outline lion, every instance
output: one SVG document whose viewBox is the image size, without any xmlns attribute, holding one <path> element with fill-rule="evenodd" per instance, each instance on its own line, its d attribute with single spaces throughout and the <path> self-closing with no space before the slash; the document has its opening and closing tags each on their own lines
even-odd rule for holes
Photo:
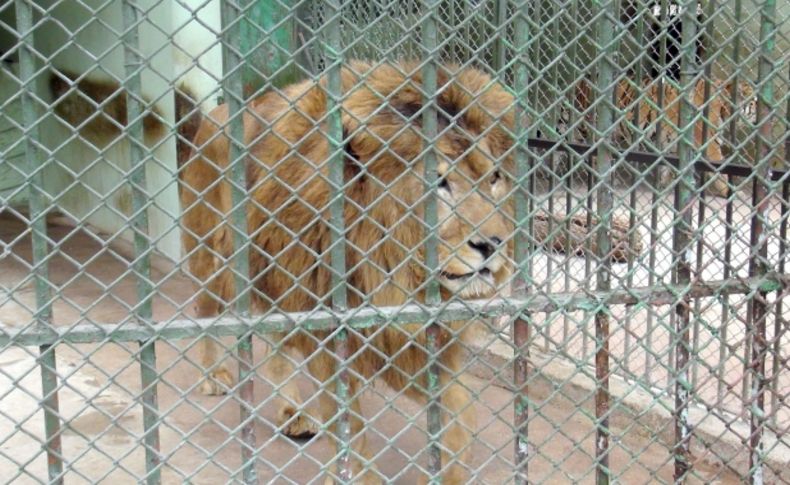
<svg viewBox="0 0 790 485">
<path fill-rule="evenodd" d="M 403 62 L 374 65 L 353 60 L 342 67 L 342 120 L 348 305 L 393 306 L 424 299 L 424 286 L 429 275 L 424 266 L 424 141 L 420 129 L 423 106 L 422 78 L 416 63 Z M 255 311 L 264 312 L 274 307 L 287 312 L 308 311 L 329 303 L 331 287 L 329 209 L 330 200 L 326 76 L 317 82 L 308 80 L 277 91 L 270 91 L 249 105 L 244 116 L 244 138 L 249 150 L 246 168 L 249 197 L 247 223 L 251 237 L 250 276 L 256 290 L 251 292 Z M 433 149 L 438 162 L 439 278 L 442 299 L 490 297 L 509 279 L 512 226 L 510 201 L 514 112 L 514 98 L 504 87 L 479 70 L 446 65 L 439 69 L 437 98 L 439 130 Z M 221 131 L 228 119 L 228 108 L 224 104 L 211 111 L 201 123 L 193 143 L 199 149 L 182 167 L 183 240 L 192 274 L 205 285 L 196 297 L 199 317 L 216 316 L 236 295 L 232 273 L 225 265 L 232 252 L 232 234 L 225 217 L 231 208 L 230 185 L 221 173 L 229 164 L 229 132 Z M 390 387 L 420 401 L 426 401 L 428 352 L 424 323 L 349 331 L 351 418 L 353 457 L 373 458 L 364 438 L 359 397 L 361 379 L 379 378 Z M 462 350 L 468 322 L 443 322 L 439 361 L 443 430 L 443 479 L 448 483 L 463 483 L 466 478 L 465 466 L 477 421 L 468 390 L 454 378 L 462 372 Z M 319 396 L 319 421 L 328 423 L 337 410 L 329 385 L 335 366 L 334 344 L 329 331 L 301 332 L 275 336 L 284 351 L 301 353 L 313 378 L 324 384 Z M 290 423 L 290 434 L 314 431 L 307 417 L 294 415 L 303 401 L 291 380 L 293 366 L 285 354 L 273 352 L 265 370 L 278 385 L 284 383 L 278 416 L 282 423 Z M 202 391 L 218 394 L 235 382 L 214 340 L 202 340 L 202 364 L 211 371 Z M 354 477 L 367 484 L 382 481 L 376 471 L 352 459 Z"/>
<path fill-rule="evenodd" d="M 614 96 L 616 107 L 624 113 L 623 121 L 618 123 L 615 132 L 615 137 L 620 143 L 631 144 L 643 136 L 657 147 L 677 147 L 680 122 L 681 91 L 676 83 L 668 78 L 658 79 L 646 78 L 640 87 L 631 78 L 623 78 L 616 84 Z M 721 135 L 725 124 L 731 119 L 733 112 L 731 100 L 736 83 L 732 81 L 724 82 L 717 80 L 711 82 L 709 99 L 705 95 L 706 80 L 700 78 L 695 84 L 692 97 L 695 109 L 702 111 L 707 109 L 707 119 L 699 116 L 693 127 L 693 145 L 700 150 L 704 147 L 704 158 L 710 162 L 720 164 L 725 158 L 722 147 L 725 143 Z M 588 80 L 582 79 L 576 86 L 574 97 L 574 109 L 586 114 L 588 125 L 595 126 L 591 87 Z M 740 105 L 740 114 L 745 121 L 753 124 L 756 120 L 756 98 L 752 86 L 747 82 L 737 82 Z M 714 195 L 726 197 L 729 189 L 726 174 L 715 174 L 706 187 Z M 668 186 L 671 182 L 671 171 L 661 170 L 661 185 Z M 581 137 L 586 138 L 585 127 L 581 127 Z"/>
</svg>

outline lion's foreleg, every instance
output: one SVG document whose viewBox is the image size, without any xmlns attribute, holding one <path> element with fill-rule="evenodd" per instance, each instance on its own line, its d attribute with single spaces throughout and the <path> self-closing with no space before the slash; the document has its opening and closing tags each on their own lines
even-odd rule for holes
<svg viewBox="0 0 790 485">
<path fill-rule="evenodd" d="M 291 356 L 292 352 L 286 352 L 286 348 L 277 344 L 282 343 L 283 335 L 274 335 L 273 342 L 269 342 L 269 352 L 263 366 L 263 373 L 265 377 L 275 388 L 275 395 L 277 410 L 277 424 L 285 435 L 295 438 L 311 437 L 318 433 L 319 423 L 305 410 L 299 411 L 303 406 L 303 400 L 295 378 L 295 366 Z"/>
<path fill-rule="evenodd" d="M 235 385 L 236 380 L 227 361 L 223 356 L 225 349 L 214 337 L 203 337 L 199 343 L 199 355 L 201 365 L 204 370 L 205 375 L 199 389 L 202 393 L 208 395 L 224 395 Z M 197 318 L 209 318 L 217 315 L 219 306 L 217 300 L 211 296 L 209 292 L 202 292 L 197 299 Z"/>
<path fill-rule="evenodd" d="M 440 378 L 442 387 L 446 389 L 441 396 L 443 431 L 441 439 L 442 443 L 442 483 L 453 484 L 463 484 L 468 483 L 469 475 L 465 465 L 468 461 L 471 447 L 472 434 L 476 429 L 476 413 L 468 390 L 456 381 L 461 377 L 456 373 L 444 373 Z M 420 478 L 420 483 L 427 483 L 427 475 Z M 423 401 L 427 404 L 427 396 L 423 395 Z M 449 380 L 455 381 L 448 385 Z"/>
<path fill-rule="evenodd" d="M 360 389 L 359 379 L 349 375 L 348 389 L 350 412 L 349 420 L 351 440 L 351 472 L 353 476 L 353 483 L 366 485 L 384 483 L 373 462 L 373 454 L 369 449 L 364 431 L 364 425 L 360 399 Z M 328 351 L 321 351 L 310 360 L 309 365 L 310 374 L 321 382 L 321 390 L 319 396 L 319 405 L 321 417 L 324 423 L 332 423 L 329 429 L 330 442 L 333 449 L 337 449 L 340 427 L 344 425 L 338 417 L 338 403 L 335 388 L 336 384 L 333 378 L 335 370 L 335 360 Z M 333 484 L 339 476 L 337 464 L 333 463 L 324 482 L 325 485 Z M 364 466 L 360 459 L 364 460 Z"/>
</svg>

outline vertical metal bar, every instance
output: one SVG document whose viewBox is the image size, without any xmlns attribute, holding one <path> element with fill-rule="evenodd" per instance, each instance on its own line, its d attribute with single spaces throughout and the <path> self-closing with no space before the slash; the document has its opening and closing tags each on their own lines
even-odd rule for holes
<svg viewBox="0 0 790 485">
<path fill-rule="evenodd" d="M 508 0 L 496 0 L 496 21 L 495 23 L 497 32 L 496 35 L 494 51 L 494 66 L 498 75 L 505 79 L 505 73 L 501 71 L 505 68 L 507 60 L 506 27 L 507 24 Z"/>
<path fill-rule="evenodd" d="M 762 277 L 770 270 L 770 263 L 768 259 L 768 239 L 765 229 L 769 224 L 768 211 L 770 207 L 769 190 L 768 184 L 771 177 L 771 156 L 774 150 L 772 140 L 773 119 L 771 112 L 774 108 L 773 63 L 772 59 L 776 33 L 775 14 L 776 0 L 765 0 L 762 5 L 760 36 L 760 53 L 758 69 L 758 95 L 757 118 L 758 133 L 755 151 L 759 157 L 755 171 L 755 185 L 753 193 L 753 205 L 752 232 L 749 261 L 749 272 L 752 277 Z M 762 437 L 766 426 L 765 395 L 768 390 L 769 382 L 766 372 L 766 361 L 768 350 L 766 324 L 768 313 L 767 291 L 761 288 L 752 297 L 750 330 L 752 346 L 752 353 L 750 361 L 751 386 L 750 403 L 750 483 L 762 485 L 764 479 L 763 468 L 765 453 Z"/>
<path fill-rule="evenodd" d="M 696 109 L 693 103 L 697 70 L 696 47 L 697 24 L 696 20 L 697 0 L 691 0 L 682 5 L 681 86 L 682 94 L 679 117 L 680 136 L 678 153 L 680 176 L 676 192 L 675 209 L 677 214 L 673 228 L 673 274 L 676 284 L 682 287 L 689 284 L 691 277 L 693 226 L 693 198 L 695 191 L 695 179 L 693 169 L 695 148 L 693 144 L 693 132 L 692 115 Z M 693 389 L 690 382 L 689 368 L 690 350 L 690 299 L 684 295 L 675 305 L 675 322 L 673 346 L 675 350 L 675 357 L 673 369 L 675 401 L 674 410 L 675 441 L 674 446 L 674 478 L 676 482 L 683 481 L 690 468 L 690 443 L 691 431 L 688 419 L 688 409 Z"/>
<path fill-rule="evenodd" d="M 547 225 L 546 223 L 547 230 L 546 234 L 547 242 L 551 241 L 551 236 L 555 228 L 554 220 L 555 208 L 554 200 L 555 182 L 555 152 L 553 151 L 548 154 L 548 159 L 546 165 L 549 171 L 548 178 L 548 189 Z M 550 244 L 546 253 L 546 286 L 545 291 L 549 293 L 552 291 L 554 257 L 553 244 Z M 544 339 L 545 350 L 548 352 L 550 348 L 550 333 L 552 316 L 547 315 L 546 326 L 546 332 Z M 550 133 L 551 138 L 556 140 L 556 133 Z"/>
<path fill-rule="evenodd" d="M 738 86 L 740 78 L 740 58 L 741 44 L 743 25 L 739 25 L 742 19 L 742 0 L 734 0 L 733 13 L 737 27 L 735 33 L 732 44 L 733 48 L 732 58 L 732 62 L 736 69 L 732 81 L 732 86 Z M 733 115 L 729 123 L 729 136 L 732 146 L 735 146 L 737 134 L 737 122 L 740 116 L 737 116 L 738 110 L 733 110 Z M 732 106 L 738 107 L 738 99 L 739 89 L 731 89 L 730 93 L 731 97 L 730 102 Z M 738 152 L 736 149 L 735 153 L 736 157 Z"/>
<path fill-rule="evenodd" d="M 530 251 L 531 243 L 528 234 L 532 234 L 534 211 L 530 211 L 531 199 L 527 194 L 534 194 L 534 176 L 530 173 L 531 157 L 528 152 L 528 128 L 526 123 L 529 98 L 529 71 L 532 61 L 530 54 L 531 36 L 529 21 L 531 2 L 524 0 L 518 6 L 515 21 L 514 43 L 516 52 L 515 77 L 516 109 L 515 134 L 516 138 L 514 195 L 516 228 L 514 247 L 514 258 L 517 266 L 514 285 L 522 291 L 528 292 L 532 284 L 532 265 L 530 259 Z M 515 482 L 520 485 L 528 483 L 528 472 L 530 455 L 528 431 L 529 425 L 529 381 L 530 371 L 528 367 L 531 315 L 525 312 L 516 316 L 512 324 L 513 340 L 515 349 L 514 370 L 514 384 L 516 394 L 514 404 L 514 425 L 516 429 L 515 445 Z"/>
<path fill-rule="evenodd" d="M 571 269 L 570 264 L 572 252 L 571 233 L 572 226 L 571 219 L 571 214 L 573 209 L 572 194 L 573 189 L 572 184 L 572 177 L 566 175 L 565 180 L 565 220 L 564 229 L 566 232 L 564 253 L 565 255 L 563 267 L 563 274 L 564 278 L 563 285 L 563 291 L 571 291 Z M 565 312 L 563 323 L 563 334 L 566 339 L 570 334 L 570 320 Z M 565 169 L 570 173 L 571 159 L 575 154 L 569 150 L 566 154 L 569 166 Z"/>
<path fill-rule="evenodd" d="M 631 179 L 629 199 L 629 227 L 634 228 L 636 224 L 637 188 L 638 178 L 636 174 L 632 174 Z M 631 306 L 626 306 L 626 318 L 625 325 L 626 327 L 624 355 L 626 360 L 625 365 L 627 370 L 630 369 L 629 362 L 630 351 L 632 322 L 633 318 L 630 310 Z M 645 22 L 644 13 L 637 10 L 634 14 L 638 16 L 636 20 L 637 27 L 635 36 L 641 44 L 645 38 Z M 642 86 L 642 81 L 644 74 L 644 52 L 642 52 L 640 61 L 636 63 L 634 70 L 634 75 L 633 79 L 638 86 Z M 634 255 L 629 252 L 627 260 L 627 273 L 626 286 L 632 287 L 634 283 L 634 268 L 635 260 Z M 631 115 L 634 121 L 634 126 L 640 126 L 639 96 L 634 101 Z M 637 231 L 632 231 L 629 237 L 629 247 L 634 247 Z M 650 347 L 647 345 L 645 354 L 647 359 L 649 359 Z M 643 375 L 648 377 L 650 368 L 646 366 Z M 620 123 L 626 123 L 626 120 L 621 120 Z M 649 336 L 649 329 L 645 336 Z M 648 317 L 650 312 L 648 309 Z"/>
<path fill-rule="evenodd" d="M 250 312 L 249 271 L 249 236 L 247 224 L 246 144 L 244 138 L 243 116 L 245 107 L 243 80 L 246 64 L 240 53 L 241 34 L 247 2 L 222 1 L 220 10 L 222 30 L 223 92 L 228 108 L 229 138 L 229 163 L 231 199 L 230 225 L 232 232 L 234 263 L 235 312 L 242 316 L 248 316 Z M 238 336 L 236 352 L 239 365 L 238 369 L 240 412 L 241 470 L 243 482 L 247 484 L 258 483 L 255 461 L 256 442 L 253 398 L 254 394 L 252 334 Z"/>
<path fill-rule="evenodd" d="M 330 153 L 328 181 L 331 189 L 330 216 L 330 228 L 331 244 L 330 255 L 332 274 L 332 307 L 338 311 L 344 311 L 347 305 L 344 208 L 343 148 L 343 134 L 341 116 L 342 91 L 341 72 L 343 59 L 340 18 L 342 11 L 341 3 L 337 0 L 328 0 L 326 5 L 327 9 L 327 40 L 325 46 L 325 51 L 327 66 L 327 102 L 328 138 Z M 337 471 L 339 479 L 347 483 L 352 480 L 352 472 L 350 451 L 351 447 L 350 399 L 350 377 L 347 366 L 350 356 L 349 331 L 341 320 L 333 341 L 336 356 L 338 360 L 336 372 L 336 395 L 338 410 L 336 433 L 337 455 Z"/>
<path fill-rule="evenodd" d="M 649 176 L 652 180 L 652 185 L 653 189 L 651 195 L 650 208 L 649 254 L 648 257 L 648 286 L 651 287 L 655 284 L 657 248 L 656 241 L 657 237 L 658 217 L 658 186 L 660 182 L 660 170 L 653 170 Z M 650 386 L 654 384 L 651 371 L 652 367 L 653 347 L 654 318 L 655 308 L 647 308 L 645 344 L 645 365 L 647 381 Z"/>
<path fill-rule="evenodd" d="M 772 372 L 773 379 L 772 384 L 771 415 L 772 423 L 775 427 L 778 423 L 779 400 L 780 392 L 785 392 L 779 389 L 779 375 L 781 367 L 781 345 L 784 332 L 782 313 L 783 309 L 783 299 L 781 296 L 776 299 L 775 308 L 774 327 L 772 355 L 773 359 Z M 779 274 L 785 274 L 786 269 L 788 216 L 790 212 L 790 183 L 786 181 L 782 183 L 782 190 L 780 203 L 781 207 L 778 257 L 779 261 L 778 270 Z M 790 138 L 786 142 L 790 145 Z M 790 98 L 787 103 L 790 104 Z M 786 145 L 786 149 L 790 148 Z"/>
<path fill-rule="evenodd" d="M 24 125 L 27 131 L 25 138 L 26 181 L 29 191 L 29 217 L 31 233 L 32 258 L 36 306 L 35 319 L 37 326 L 43 329 L 52 328 L 52 294 L 49 284 L 47 234 L 46 216 L 47 206 L 44 189 L 43 164 L 38 147 L 40 136 L 39 128 L 40 118 L 35 99 L 35 49 L 33 31 L 33 12 L 32 3 L 25 0 L 17 0 L 15 4 L 16 26 L 19 37 L 19 73 L 21 84 L 21 103 Z M 57 372 L 55 346 L 43 345 L 39 347 L 39 362 L 42 384 L 42 404 L 44 415 L 45 445 L 49 483 L 63 484 L 63 470 Z"/>
<path fill-rule="evenodd" d="M 778 425 L 778 411 L 780 403 L 780 393 L 784 391 L 779 389 L 779 373 L 782 365 L 781 350 L 784 333 L 790 330 L 784 325 L 783 312 L 783 305 L 784 297 L 780 295 L 776 298 L 775 311 L 773 345 L 772 388 L 771 411 L 771 419 L 774 426 Z M 782 184 L 780 219 L 778 256 L 779 262 L 778 272 L 785 275 L 786 267 L 786 260 L 788 253 L 787 235 L 788 229 L 788 213 L 790 213 L 790 183 L 786 179 Z M 785 127 L 790 126 L 790 97 L 787 98 L 785 120 Z M 785 137 L 784 154 L 790 153 L 790 137 Z M 787 70 L 790 74 L 790 65 Z"/>
<path fill-rule="evenodd" d="M 431 276 L 426 289 L 425 301 L 426 305 L 437 305 L 440 301 L 439 284 L 434 275 L 439 265 L 436 232 L 438 222 L 436 188 L 438 178 L 436 153 L 433 146 L 438 130 L 436 105 L 434 98 L 437 92 L 437 56 L 438 36 L 436 18 L 438 14 L 438 0 L 428 0 L 424 3 L 426 10 L 425 20 L 422 26 L 421 39 L 423 50 L 428 58 L 422 70 L 422 87 L 424 95 L 423 103 L 425 108 L 422 117 L 422 133 L 429 147 L 424 154 L 424 189 L 427 194 L 425 201 L 425 220 L 426 236 L 425 265 Z M 429 401 L 427 415 L 429 439 L 429 468 L 432 483 L 438 483 L 441 469 L 441 450 L 439 442 L 441 426 L 441 406 L 437 396 L 439 385 L 439 374 L 440 368 L 436 358 L 439 351 L 439 344 L 441 329 L 438 322 L 431 322 L 426 332 L 429 357 L 428 384 Z"/>
<path fill-rule="evenodd" d="M 717 402 L 722 403 L 725 395 L 727 351 L 729 347 L 727 342 L 729 325 L 730 321 L 729 314 L 729 295 L 721 295 L 722 306 L 721 327 L 720 332 L 719 361 L 721 364 L 717 370 Z M 734 209 L 734 203 L 732 199 L 733 190 L 730 185 L 727 192 L 728 199 L 726 203 L 725 212 L 725 231 L 724 264 L 722 278 L 728 281 L 732 268 L 732 232 Z"/>
<path fill-rule="evenodd" d="M 669 170 L 664 166 L 668 163 L 662 157 L 657 168 L 653 173 L 653 191 L 651 199 L 650 240 L 650 245 L 648 281 L 648 286 L 652 287 L 656 284 L 657 264 L 657 251 L 659 214 L 658 213 L 659 191 L 663 189 L 661 177 L 662 170 Z M 668 0 L 661 0 L 660 9 L 658 19 L 664 27 L 660 32 L 659 47 L 659 63 L 663 66 L 666 59 L 667 49 L 667 31 L 666 27 L 669 17 L 669 5 Z M 646 347 L 646 368 L 651 369 L 652 334 L 655 322 L 652 309 L 648 311 Z M 658 89 L 657 106 L 660 113 L 664 112 L 665 76 L 661 74 L 657 80 L 653 80 L 657 85 Z M 663 153 L 662 133 L 664 125 L 663 119 L 655 120 L 655 136 L 658 152 Z M 674 348 L 670 345 L 667 368 L 671 366 L 670 362 L 674 361 Z M 667 386 L 671 381 L 671 377 L 668 372 L 667 379 Z M 648 372 L 648 381 L 652 384 L 652 380 Z M 657 66 L 651 66 L 651 70 L 656 69 Z M 646 96 L 643 91 L 640 96 Z"/>
<path fill-rule="evenodd" d="M 725 211 L 725 239 L 723 279 L 728 279 L 732 270 L 732 233 L 734 206 L 732 201 L 733 189 L 730 185 L 727 192 L 727 201 Z M 729 321 L 729 312 L 730 308 L 729 301 L 729 295 L 721 295 L 722 307 L 722 326 L 720 334 L 720 342 L 719 361 L 724 364 L 728 348 L 727 340 Z M 732 63 L 736 68 L 732 81 L 732 86 L 738 86 L 740 71 L 739 67 L 740 59 L 742 26 L 738 25 L 733 41 Z M 728 136 L 731 147 L 737 146 L 737 132 L 738 110 L 736 109 L 731 117 L 728 128 Z M 724 399 L 725 391 L 725 366 L 721 365 L 718 369 L 717 382 L 717 398 L 720 402 Z M 733 8 L 733 14 L 737 24 L 742 19 L 742 0 L 735 0 Z M 738 106 L 738 89 L 732 89 L 730 102 L 732 106 Z M 732 154 L 735 158 L 735 162 L 738 163 L 739 151 L 735 149 Z"/>
<path fill-rule="evenodd" d="M 588 194 L 586 200 L 586 222 L 585 227 L 589 228 L 593 228 L 594 197 L 593 188 L 595 184 L 594 179 L 595 175 L 592 169 L 594 165 L 593 156 L 590 152 L 586 159 L 587 166 L 586 183 L 586 193 Z M 590 291 L 592 283 L 592 258 L 590 257 L 593 253 L 592 248 L 592 238 L 587 238 L 584 243 L 585 245 L 585 256 L 584 261 L 585 265 L 584 276 L 584 289 Z M 588 355 L 589 347 L 590 333 L 586 325 L 588 321 L 588 311 L 585 309 L 582 319 L 585 323 L 585 330 L 583 334 L 583 355 Z M 594 135 L 594 131 L 591 127 L 589 131 L 590 142 Z M 590 96 L 593 97 L 592 90 Z"/>
<path fill-rule="evenodd" d="M 613 59 L 616 46 L 614 35 L 615 26 L 614 21 L 617 17 L 617 2 L 613 0 L 596 0 L 595 4 L 600 15 L 596 23 L 596 42 L 600 49 L 599 56 L 600 61 L 596 83 L 596 92 L 603 95 L 596 108 L 596 129 L 599 140 L 595 162 L 595 175 L 599 185 L 597 192 L 597 212 L 598 226 L 596 238 L 597 252 L 596 284 L 599 292 L 609 291 L 611 287 L 611 241 L 609 235 L 613 207 L 612 178 L 613 167 L 612 162 L 613 155 L 608 146 L 608 138 L 613 136 L 610 130 L 614 123 L 613 103 L 615 90 Z M 609 325 L 610 312 L 608 304 L 595 313 L 595 329 L 596 351 L 595 359 L 596 377 L 595 407 L 596 423 L 595 449 L 596 465 L 596 484 L 608 484 L 610 480 L 609 457 L 609 413 L 610 405 L 609 382 L 609 342 L 610 338 Z"/>
<path fill-rule="evenodd" d="M 135 259 L 133 267 L 137 280 L 137 306 L 134 313 L 140 321 L 152 323 L 152 289 L 150 269 L 150 252 L 152 245 L 150 241 L 147 210 L 150 196 L 147 192 L 147 185 L 145 169 L 150 153 L 146 153 L 143 130 L 144 107 L 141 100 L 141 72 L 143 65 L 139 44 L 139 18 L 135 0 L 125 0 L 122 5 L 124 29 L 124 56 L 127 99 L 127 111 L 130 165 L 131 169 L 129 177 L 131 183 L 133 215 L 132 225 L 134 236 Z M 146 483 L 157 484 L 161 482 L 160 456 L 159 419 L 158 406 L 155 340 L 139 341 L 140 355 L 145 454 L 146 468 Z"/>
<path fill-rule="evenodd" d="M 670 19 L 669 4 L 669 0 L 661 0 L 661 5 L 659 15 L 660 22 L 663 27 L 660 34 L 659 57 L 660 67 L 666 67 L 668 27 Z M 657 103 L 659 112 L 664 113 L 664 100 L 666 75 L 659 75 L 658 84 L 659 90 Z M 657 147 L 659 151 L 663 151 L 662 140 L 663 123 L 659 121 L 656 125 L 655 139 L 658 140 L 659 146 Z M 663 160 L 662 163 L 667 164 Z"/>
<path fill-rule="evenodd" d="M 705 59 L 699 59 L 705 64 L 704 77 L 703 101 L 704 105 L 702 114 L 703 120 L 701 138 L 699 148 L 705 159 L 709 161 L 707 155 L 707 148 L 709 129 L 707 121 L 710 117 L 711 106 L 712 64 Z M 705 190 L 700 190 L 697 217 L 697 225 L 699 232 L 697 236 L 695 259 L 695 267 L 698 274 L 702 274 L 704 263 L 704 232 L 703 228 L 706 216 L 707 200 Z M 703 53 L 707 55 L 711 47 L 709 41 L 712 37 L 713 31 L 711 19 L 715 13 L 718 4 L 716 0 L 708 1 L 705 17 L 705 24 L 702 30 L 702 39 Z M 699 355 L 700 326 L 702 321 L 701 314 L 701 298 L 694 298 L 692 341 L 692 355 Z M 691 391 L 696 392 L 698 385 L 700 363 L 697 358 L 692 362 Z M 699 173 L 700 182 L 699 186 L 703 188 L 708 180 L 708 173 L 705 169 Z M 696 45 L 701 41 L 696 41 L 694 46 L 695 50 L 695 59 L 697 58 Z M 711 177 L 715 179 L 721 176 L 712 172 Z M 714 137 L 719 136 L 717 132 Z"/>
</svg>

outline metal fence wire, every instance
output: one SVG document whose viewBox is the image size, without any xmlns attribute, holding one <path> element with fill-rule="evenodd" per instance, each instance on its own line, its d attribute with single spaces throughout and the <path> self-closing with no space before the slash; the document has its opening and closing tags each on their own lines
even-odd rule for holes
<svg viewBox="0 0 790 485">
<path fill-rule="evenodd" d="M 578 483 L 790 483 L 790 339 L 787 262 L 790 47 L 790 2 L 743 0 L 36 0 L 0 0 L 0 474 L 7 483 L 346 483 Z"/>
</svg>

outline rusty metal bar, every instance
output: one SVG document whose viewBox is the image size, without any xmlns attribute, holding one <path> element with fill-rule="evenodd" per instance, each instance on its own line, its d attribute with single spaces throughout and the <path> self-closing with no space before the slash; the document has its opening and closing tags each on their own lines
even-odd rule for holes
<svg viewBox="0 0 790 485">
<path fill-rule="evenodd" d="M 782 363 L 781 350 L 782 338 L 787 331 L 783 316 L 783 297 L 776 298 L 775 309 L 772 354 L 773 359 L 772 374 L 773 378 L 772 383 L 771 416 L 774 427 L 779 423 L 777 418 L 780 404 L 780 396 L 783 391 L 779 387 L 779 376 Z M 786 273 L 786 260 L 788 253 L 787 235 L 788 231 L 788 214 L 790 214 L 790 182 L 786 181 L 782 183 L 779 236 L 778 260 L 779 258 L 778 272 L 782 274 Z M 787 103 L 790 104 L 790 98 Z M 790 147 L 786 145 L 786 149 Z"/>
<path fill-rule="evenodd" d="M 597 204 L 598 227 L 596 233 L 596 287 L 598 291 L 610 291 L 612 274 L 611 269 L 611 241 L 609 234 L 613 209 L 613 154 L 609 146 L 608 137 L 614 136 L 610 128 L 614 125 L 614 112 L 613 107 L 616 82 L 614 65 L 610 62 L 618 44 L 615 40 L 615 18 L 617 18 L 618 2 L 614 0 L 596 3 L 600 14 L 596 22 L 595 36 L 599 49 L 598 53 L 599 65 L 595 87 L 598 103 L 596 107 L 596 135 L 599 139 L 594 167 L 595 177 L 599 184 L 596 195 Z M 596 343 L 595 362 L 596 387 L 595 396 L 595 444 L 596 484 L 602 485 L 610 483 L 609 455 L 610 451 L 610 440 L 609 418 L 611 399 L 609 391 L 610 311 L 609 306 L 603 305 L 595 313 L 595 339 Z"/>
<path fill-rule="evenodd" d="M 532 171 L 533 157 L 529 152 L 527 144 L 528 131 L 527 120 L 529 101 L 529 92 L 532 40 L 529 19 L 534 6 L 531 2 L 523 1 L 518 6 L 514 25 L 515 67 L 516 118 L 514 130 L 516 138 L 514 195 L 516 230 L 514 240 L 514 256 L 516 267 L 514 285 L 517 295 L 528 293 L 531 289 L 533 278 L 533 266 L 530 259 L 531 242 L 529 235 L 534 227 L 534 200 L 528 195 L 535 193 L 535 178 Z M 514 389 L 515 393 L 514 408 L 514 424 L 515 430 L 514 451 L 515 483 L 520 485 L 529 483 L 529 462 L 531 458 L 529 439 L 529 380 L 530 376 L 529 357 L 531 314 L 526 311 L 514 312 L 512 330 L 514 349 Z"/>
<path fill-rule="evenodd" d="M 594 174 L 592 170 L 588 168 L 586 180 L 587 184 L 586 213 L 586 227 L 592 227 L 594 208 L 594 193 L 592 189 L 594 185 Z M 591 286 L 592 278 L 592 258 L 585 257 L 584 288 L 587 291 L 595 291 Z M 583 334 L 583 344 L 584 354 L 588 356 L 589 350 L 590 331 L 585 326 L 585 330 Z M 592 249 L 592 239 L 589 237 L 585 243 L 587 254 L 593 254 Z M 593 160 L 591 156 L 586 159 L 587 163 L 587 167 L 594 167 Z M 588 312 L 585 308 L 582 320 L 587 322 Z M 590 136 L 594 136 L 592 130 L 590 130 Z"/>
</svg>

